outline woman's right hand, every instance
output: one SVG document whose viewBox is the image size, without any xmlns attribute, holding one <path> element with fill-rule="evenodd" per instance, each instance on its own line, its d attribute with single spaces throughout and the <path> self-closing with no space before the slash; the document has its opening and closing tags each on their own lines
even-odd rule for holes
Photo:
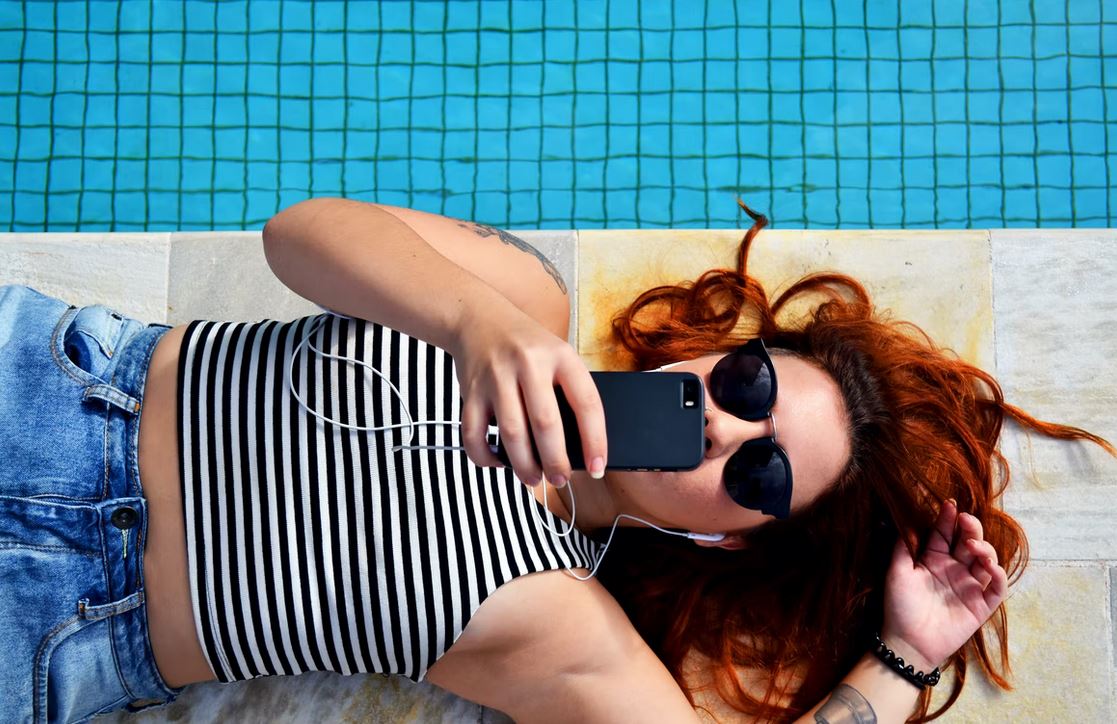
<svg viewBox="0 0 1117 724">
<path fill-rule="evenodd" d="M 502 466 L 485 441 L 490 417 L 495 414 L 501 437 L 517 477 L 531 485 L 539 484 L 542 473 L 555 485 L 569 480 L 571 471 L 554 385 L 560 385 L 576 417 L 585 460 L 592 473 L 594 458 L 600 458 L 602 471 L 607 460 L 605 417 L 599 393 L 583 360 L 571 346 L 513 304 L 464 311 L 459 323 L 455 348 L 448 350 L 454 358 L 463 402 L 462 443 L 470 460 L 480 466 Z M 528 430 L 532 431 L 542 465 L 535 461 Z"/>
</svg>

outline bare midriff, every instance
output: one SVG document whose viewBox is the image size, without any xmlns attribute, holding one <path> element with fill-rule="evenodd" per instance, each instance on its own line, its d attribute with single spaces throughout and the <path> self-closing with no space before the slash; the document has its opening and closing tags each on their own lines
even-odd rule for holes
<svg viewBox="0 0 1117 724">
<path fill-rule="evenodd" d="M 187 558 L 177 432 L 177 371 L 180 346 L 186 327 L 178 325 L 163 335 L 153 353 L 145 384 L 139 431 L 138 458 L 142 487 L 148 506 L 148 537 L 144 549 L 144 572 L 149 633 L 156 665 L 165 682 L 172 687 L 216 679 L 204 655 L 196 633 L 187 569 Z"/>
</svg>

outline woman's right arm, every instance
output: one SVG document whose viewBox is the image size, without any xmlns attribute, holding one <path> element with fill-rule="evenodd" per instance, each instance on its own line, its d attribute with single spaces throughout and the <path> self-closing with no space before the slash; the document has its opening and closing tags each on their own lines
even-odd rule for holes
<svg viewBox="0 0 1117 724">
<path fill-rule="evenodd" d="M 503 231 L 435 215 L 343 199 L 325 198 L 302 201 L 280 212 L 266 224 L 263 235 L 265 255 L 272 270 L 284 284 L 302 296 L 339 313 L 375 321 L 447 350 L 455 359 L 463 401 L 462 445 L 475 465 L 500 465 L 484 441 L 490 415 L 495 414 L 515 472 L 524 481 L 537 482 L 544 471 L 549 478 L 571 475 L 553 384 L 561 384 L 578 420 L 585 459 L 607 458 L 604 415 L 597 389 L 584 364 L 565 338 L 569 309 L 564 285 L 556 287 L 554 267 L 526 244 Z M 535 463 L 527 430 L 533 431 L 543 466 Z M 429 242 L 414 229 L 421 228 L 435 242 Z M 447 254 L 440 253 L 432 244 L 440 244 Z"/>
</svg>

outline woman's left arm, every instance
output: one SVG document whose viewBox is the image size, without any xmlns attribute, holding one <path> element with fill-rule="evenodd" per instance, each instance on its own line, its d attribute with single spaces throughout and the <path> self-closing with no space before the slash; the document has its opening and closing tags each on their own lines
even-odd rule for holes
<svg viewBox="0 0 1117 724">
<path fill-rule="evenodd" d="M 994 547 L 983 539 L 981 523 L 971 515 L 959 512 L 953 501 L 945 502 L 919 562 L 915 562 L 901 539 L 896 544 L 886 582 L 884 623 L 880 638 L 915 671 L 931 672 L 962 646 L 994 612 L 1007 593 L 1007 575 L 998 562 Z M 891 669 L 873 654 L 867 652 L 830 696 L 797 721 L 859 724 L 906 721 L 914 707 L 920 690 Z"/>
</svg>

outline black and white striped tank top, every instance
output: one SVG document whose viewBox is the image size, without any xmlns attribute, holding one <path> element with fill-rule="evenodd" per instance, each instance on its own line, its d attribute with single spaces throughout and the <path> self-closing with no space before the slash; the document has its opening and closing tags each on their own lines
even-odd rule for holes
<svg viewBox="0 0 1117 724">
<path fill-rule="evenodd" d="M 179 443 L 189 576 L 196 628 L 205 655 L 219 682 L 320 670 L 396 674 L 421 682 L 430 666 L 453 644 L 482 602 L 501 585 L 528 572 L 591 566 L 600 546 L 576 530 L 562 539 L 540 526 L 531 508 L 551 527 L 563 531 L 567 524 L 544 508 L 509 469 L 474 466 L 463 450 L 401 449 L 397 446 L 462 446 L 458 425 L 423 425 L 379 431 L 354 431 L 315 417 L 296 400 L 286 384 L 294 349 L 313 330 L 310 343 L 324 352 L 357 358 L 379 369 L 399 389 L 414 420 L 460 420 L 462 404 L 453 359 L 445 350 L 377 323 L 319 314 L 286 322 L 191 322 L 183 338 L 179 363 Z M 400 401 L 382 379 L 361 366 L 320 356 L 303 345 L 296 356 L 291 380 L 306 405 L 329 418 L 362 428 L 406 422 Z"/>
</svg>

